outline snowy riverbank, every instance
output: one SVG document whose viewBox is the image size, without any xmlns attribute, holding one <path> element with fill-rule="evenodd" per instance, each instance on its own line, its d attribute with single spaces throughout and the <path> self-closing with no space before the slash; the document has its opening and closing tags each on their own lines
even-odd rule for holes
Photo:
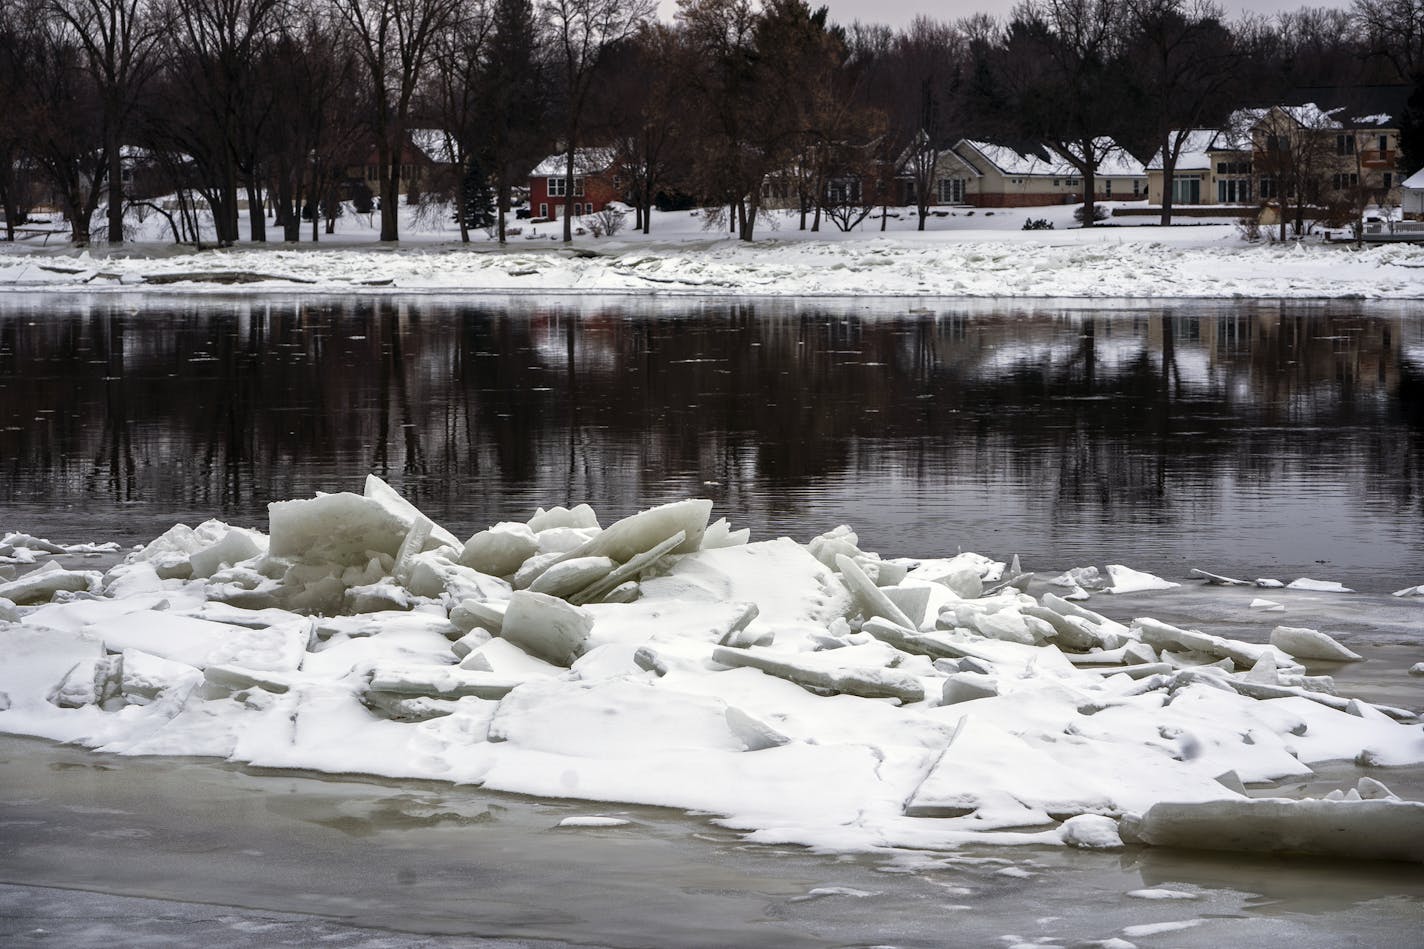
<svg viewBox="0 0 1424 949">
<path fill-rule="evenodd" d="M 105 572 L 64 569 L 52 561 L 1 586 L 0 664 L 0 731 L 53 738 L 128 755 L 207 755 L 260 766 L 450 781 L 542 796 L 669 806 L 715 814 L 761 843 L 793 842 L 838 850 L 955 848 L 972 842 L 1118 848 L 1126 841 L 1423 860 L 1424 803 L 1401 801 L 1373 779 L 1312 801 L 1260 800 L 1260 786 L 1309 778 L 1313 765 L 1344 759 L 1375 769 L 1424 764 L 1424 740 L 1415 711 L 1339 694 L 1328 674 L 1360 656 L 1305 625 L 1325 612 L 1290 597 L 1341 591 L 1317 580 L 1227 587 L 1204 631 L 1144 617 L 1118 623 L 1086 603 L 1177 586 L 1121 566 L 1069 572 L 1051 583 L 976 554 L 903 562 L 860 550 L 855 533 L 839 528 L 803 545 L 785 538 L 758 542 L 710 517 L 710 501 L 677 501 L 602 527 L 587 507 L 537 512 L 527 523 L 502 523 L 461 543 L 373 477 L 364 492 L 272 504 L 269 534 L 209 522 L 196 530 L 179 526 Z M 24 534 L 5 537 L 11 561 L 31 564 L 61 550 Z M 1231 637 L 1248 615 L 1272 627 L 1265 644 Z M 1392 601 L 1413 613 L 1421 589 L 1409 588 Z"/>
<path fill-rule="evenodd" d="M 656 215 L 652 236 L 623 231 L 613 237 L 580 236 L 571 247 L 558 243 L 554 224 L 528 225 L 502 250 L 488 239 L 461 245 L 447 227 L 424 228 L 412 221 L 398 246 L 383 248 L 360 220 L 346 220 L 335 237 L 320 244 L 249 246 L 200 252 L 163 243 L 160 231 L 114 251 L 0 244 L 0 290 L 148 290 L 194 292 L 240 284 L 248 290 L 371 292 L 517 292 L 838 296 L 1060 297 L 1065 298 L 1349 298 L 1399 300 L 1424 298 L 1424 246 L 1400 244 L 1355 249 L 1346 245 L 1247 243 L 1233 224 L 1191 222 L 1168 228 L 1149 226 L 1150 218 L 1125 218 L 1096 229 L 1073 228 L 1069 206 L 1052 207 L 931 217 L 928 231 L 916 232 L 908 214 L 887 230 L 799 232 L 789 215 L 761 231 L 761 239 L 749 245 L 703 228 L 701 218 L 685 212 Z M 1022 222 L 1030 217 L 1052 220 L 1054 230 L 1023 231 Z"/>
</svg>

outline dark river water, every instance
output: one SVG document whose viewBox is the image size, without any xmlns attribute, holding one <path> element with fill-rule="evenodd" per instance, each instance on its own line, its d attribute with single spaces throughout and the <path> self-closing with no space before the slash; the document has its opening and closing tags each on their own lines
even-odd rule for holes
<svg viewBox="0 0 1424 949">
<path fill-rule="evenodd" d="M 26 530 L 62 542 L 150 539 L 175 522 L 215 517 L 264 528 L 267 501 L 359 488 L 366 472 L 376 472 L 462 537 L 500 519 L 527 519 L 536 506 L 588 501 L 608 521 L 667 499 L 702 495 L 755 537 L 809 537 L 845 522 L 859 530 L 863 547 L 891 555 L 925 556 L 971 549 L 1042 570 L 1115 561 L 1179 578 L 1194 566 L 1235 575 L 1332 578 L 1378 592 L 1424 582 L 1424 317 L 1387 305 L 1356 303 L 1196 302 L 1179 304 L 652 300 L 613 298 L 8 296 L 0 298 L 0 528 Z"/>
</svg>

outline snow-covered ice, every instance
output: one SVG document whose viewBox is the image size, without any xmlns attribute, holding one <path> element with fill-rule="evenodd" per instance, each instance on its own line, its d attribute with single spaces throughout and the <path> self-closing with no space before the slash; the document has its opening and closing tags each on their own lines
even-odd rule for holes
<svg viewBox="0 0 1424 949">
<path fill-rule="evenodd" d="M 947 209 L 929 219 L 927 231 L 915 231 L 912 211 L 897 208 L 886 232 L 868 224 L 852 233 L 799 231 L 792 213 L 773 213 L 753 244 L 731 239 L 695 212 L 655 212 L 651 236 L 626 229 L 613 237 L 580 237 L 570 250 L 555 240 L 554 226 L 530 225 L 503 250 L 477 233 L 475 244 L 460 244 L 453 225 L 418 221 L 406 214 L 399 248 L 375 247 L 377 233 L 364 216 L 349 212 L 338 223 L 338 234 L 319 245 L 245 244 L 199 253 L 172 245 L 156 218 L 135 229 L 139 239 L 114 252 L 0 246 L 0 290 L 197 292 L 228 289 L 216 281 L 224 274 L 247 273 L 244 291 L 381 293 L 426 291 L 845 296 L 1057 297 L 1072 298 L 1350 298 L 1401 300 L 1424 298 L 1424 247 L 1402 243 L 1358 248 L 1314 242 L 1247 243 L 1234 223 L 1179 220 L 1179 227 L 1159 228 L 1153 216 L 1116 217 L 1108 227 L 1075 228 L 1070 205 L 1041 208 L 986 210 Z M 1055 230 L 1023 231 L 1029 217 L 1052 220 Z"/>
<path fill-rule="evenodd" d="M 59 739 L 120 754 L 207 755 L 260 766 L 451 781 L 540 796 L 668 806 L 711 813 L 759 843 L 794 842 L 836 850 L 953 848 L 974 842 L 1113 848 L 1129 842 L 1423 859 L 1424 807 L 1369 784 L 1315 801 L 1251 800 L 1245 786 L 1307 777 L 1316 763 L 1350 758 L 1381 767 L 1424 763 L 1424 739 L 1415 712 L 1345 696 L 1309 663 L 1359 658 L 1323 631 L 1279 626 L 1265 645 L 1142 616 L 1125 624 L 1053 593 L 1028 594 L 1030 575 L 977 554 L 904 562 L 863 550 L 848 526 L 802 543 L 786 538 L 757 541 L 711 517 L 710 501 L 675 501 L 603 526 L 587 507 L 536 512 L 527 522 L 500 524 L 461 542 L 373 476 L 362 491 L 272 503 L 267 534 L 210 521 L 194 529 L 179 525 L 107 570 L 68 571 L 51 559 L 74 549 L 25 540 L 40 566 L 1 587 L 0 652 L 1 731 Z M 1105 583 L 1079 568 L 1063 580 L 1150 599 L 1172 583 L 1112 564 Z"/>
</svg>

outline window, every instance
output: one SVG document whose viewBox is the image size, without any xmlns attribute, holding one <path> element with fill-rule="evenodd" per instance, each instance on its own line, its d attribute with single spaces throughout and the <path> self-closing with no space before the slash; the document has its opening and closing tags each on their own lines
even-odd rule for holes
<svg viewBox="0 0 1424 949">
<path fill-rule="evenodd" d="M 1386 191 L 1393 187 L 1393 175 L 1389 172 L 1385 172 L 1383 175 L 1383 186 Z"/>
<path fill-rule="evenodd" d="M 1354 173 L 1336 174 L 1332 176 L 1332 186 L 1334 190 L 1341 191 L 1358 186 L 1358 174 Z"/>
<path fill-rule="evenodd" d="M 1337 136 L 1337 154 L 1342 155 L 1355 155 L 1355 138 L 1353 134 L 1342 134 Z"/>
<path fill-rule="evenodd" d="M 549 205 L 546 203 L 539 203 L 539 218 L 548 218 L 549 214 Z"/>
<path fill-rule="evenodd" d="M 1263 199 L 1271 199 L 1277 197 L 1277 187 L 1274 177 L 1267 175 L 1262 175 L 1259 181 L 1259 196 Z"/>
<path fill-rule="evenodd" d="M 1266 150 L 1274 152 L 1284 152 L 1290 150 L 1290 142 L 1287 136 L 1272 134 L 1267 136 L 1266 141 Z"/>
<path fill-rule="evenodd" d="M 1113 182 L 1112 179 L 1105 179 L 1104 182 L 1105 192 L 1106 196 L 1111 197 L 1112 193 L 1112 186 Z"/>
<path fill-rule="evenodd" d="M 1250 161 L 1223 161 L 1217 163 L 1216 170 L 1218 175 L 1241 175 L 1250 174 L 1252 169 Z"/>
<path fill-rule="evenodd" d="M 1201 182 L 1199 178 L 1193 177 L 1173 177 L 1173 203 L 1182 205 L 1199 204 L 1201 200 L 1200 191 Z"/>
<path fill-rule="evenodd" d="M 1388 150 L 1388 134 L 1380 134 L 1378 137 L 1378 150 L 1382 153 Z"/>
<path fill-rule="evenodd" d="M 965 199 L 966 180 L 961 178 L 951 178 L 949 179 L 940 179 L 936 182 L 938 202 L 942 204 L 963 204 Z"/>
<path fill-rule="evenodd" d="M 561 197 L 566 196 L 566 179 L 562 177 L 549 177 L 547 181 L 547 192 L 550 197 Z"/>
<path fill-rule="evenodd" d="M 1225 204 L 1245 204 L 1251 201 L 1249 178 L 1228 178 L 1217 180 L 1218 203 Z"/>
<path fill-rule="evenodd" d="M 1134 197 L 1139 196 L 1142 184 L 1139 180 L 1135 179 L 1133 181 L 1133 193 Z"/>
</svg>

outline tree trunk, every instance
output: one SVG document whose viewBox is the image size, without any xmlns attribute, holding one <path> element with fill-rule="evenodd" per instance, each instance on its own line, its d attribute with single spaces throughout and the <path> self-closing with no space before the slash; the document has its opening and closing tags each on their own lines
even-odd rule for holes
<svg viewBox="0 0 1424 949">
<path fill-rule="evenodd" d="M 497 232 L 499 245 L 503 246 L 507 244 L 506 217 L 510 207 L 510 185 L 502 173 L 496 183 L 497 205 Z"/>
<path fill-rule="evenodd" d="M 566 243 L 572 242 L 572 216 L 574 197 L 575 144 L 576 129 L 570 127 L 568 141 L 568 152 L 566 158 L 563 233 L 562 240 Z"/>
<path fill-rule="evenodd" d="M 123 229 L 124 195 L 122 177 L 122 159 L 117 132 L 117 121 L 112 114 L 116 109 L 107 109 L 105 134 L 108 151 L 108 242 L 112 245 L 122 244 L 124 238 Z"/>
<path fill-rule="evenodd" d="M 1159 223 L 1165 227 L 1171 225 L 1174 199 L 1174 191 L 1173 182 L 1177 157 L 1176 153 L 1169 148 L 1168 140 L 1165 136 L 1160 143 L 1163 157 L 1163 190 Z"/>
<path fill-rule="evenodd" d="M 1091 227 L 1095 225 L 1095 170 L 1090 164 L 1084 171 L 1083 218 L 1082 227 Z"/>
<path fill-rule="evenodd" d="M 246 189 L 249 205 L 250 240 L 254 242 L 266 243 L 266 228 L 265 201 L 262 190 L 258 184 L 255 175 L 249 177 L 246 183 Z"/>
<path fill-rule="evenodd" d="M 399 240 L 398 214 L 400 193 L 399 188 L 399 178 L 400 172 L 399 155 L 393 155 L 389 142 L 383 139 L 378 145 L 377 161 L 381 187 L 381 223 L 380 242 L 395 242 Z"/>
</svg>

